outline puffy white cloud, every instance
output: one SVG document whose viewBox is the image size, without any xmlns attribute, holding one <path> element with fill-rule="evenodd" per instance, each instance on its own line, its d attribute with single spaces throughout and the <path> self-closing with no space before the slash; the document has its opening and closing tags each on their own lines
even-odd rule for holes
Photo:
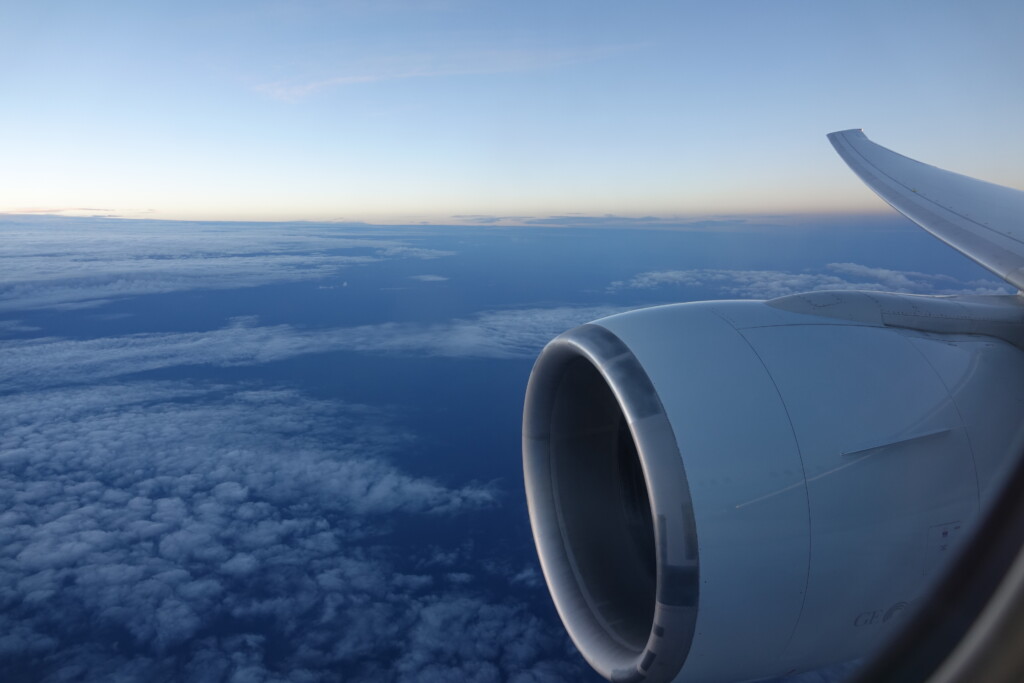
<svg viewBox="0 0 1024 683">
<path fill-rule="evenodd" d="M 954 294 L 969 295 L 1012 294 L 1008 287 L 994 280 L 975 280 L 965 282 L 949 276 L 871 267 L 852 263 L 831 263 L 826 266 L 826 272 L 793 272 L 770 270 L 693 269 L 687 270 L 652 271 L 641 273 L 626 281 L 615 281 L 608 287 L 611 292 L 627 289 L 651 289 L 668 286 L 697 288 L 715 291 L 715 296 L 751 299 L 769 299 L 804 292 L 822 290 L 848 290 L 881 291 L 921 294 L 946 295 Z"/>
<path fill-rule="evenodd" d="M 564 636 L 505 593 L 491 594 L 469 573 L 432 565 L 437 546 L 395 548 L 388 539 L 398 515 L 425 515 L 441 522 L 495 505 L 495 492 L 489 485 L 452 485 L 404 473 L 389 461 L 410 438 L 376 410 L 306 397 L 296 391 L 140 382 L 29 392 L 0 398 L 0 668 L 31 680 L 131 680 L 186 677 L 191 680 L 334 680 L 343 675 L 356 680 L 424 680 L 461 671 L 484 680 L 503 680 L 520 671 L 572 673 L 580 666 L 565 657 Z M 447 629 L 440 643 L 436 628 Z"/>
<path fill-rule="evenodd" d="M 522 673 L 533 665 L 540 680 L 563 680 L 574 672 L 573 667 L 550 656 L 559 652 L 552 648 L 542 623 L 519 606 L 489 604 L 473 598 L 461 597 L 429 601 L 419 608 L 409 634 L 408 646 L 395 663 L 399 681 L 490 681 L 507 680 L 511 672 Z"/>
</svg>

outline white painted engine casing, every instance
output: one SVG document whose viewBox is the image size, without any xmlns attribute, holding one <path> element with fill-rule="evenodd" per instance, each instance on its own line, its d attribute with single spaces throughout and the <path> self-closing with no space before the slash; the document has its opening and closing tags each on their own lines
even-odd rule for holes
<svg viewBox="0 0 1024 683">
<path fill-rule="evenodd" d="M 524 464 L 531 520 L 544 574 L 563 622 L 585 658 L 609 680 L 737 681 L 767 677 L 857 658 L 891 635 L 975 521 L 1024 445 L 1024 351 L 1004 341 L 987 336 L 917 331 L 787 311 L 760 301 L 682 304 L 644 309 L 606 318 L 568 332 L 551 342 L 538 359 L 528 387 L 523 433 Z"/>
</svg>

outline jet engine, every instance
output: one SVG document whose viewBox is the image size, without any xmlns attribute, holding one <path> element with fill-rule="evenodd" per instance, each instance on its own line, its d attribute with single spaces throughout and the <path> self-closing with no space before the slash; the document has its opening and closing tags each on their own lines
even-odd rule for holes
<svg viewBox="0 0 1024 683">
<path fill-rule="evenodd" d="M 738 681 L 782 675 L 861 657 L 895 631 L 979 517 L 1024 446 L 1024 352 L 1020 348 L 1021 308 L 1007 296 L 989 306 L 978 301 L 847 292 L 820 292 L 774 300 L 692 303 L 649 308 L 613 316 L 570 330 L 549 343 L 536 362 L 528 385 L 523 424 L 524 467 L 530 518 L 545 578 L 562 621 L 582 654 L 599 673 L 612 681 Z"/>
</svg>

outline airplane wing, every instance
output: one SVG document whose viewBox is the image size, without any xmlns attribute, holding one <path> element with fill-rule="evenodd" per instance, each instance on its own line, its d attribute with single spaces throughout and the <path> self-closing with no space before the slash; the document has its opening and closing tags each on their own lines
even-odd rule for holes
<svg viewBox="0 0 1024 683">
<path fill-rule="evenodd" d="M 1018 288 L 1024 290 L 1024 192 L 971 178 L 916 161 L 874 143 L 859 128 L 831 133 L 828 137 L 838 153 L 863 182 L 894 208 L 943 241 Z"/>
</svg>

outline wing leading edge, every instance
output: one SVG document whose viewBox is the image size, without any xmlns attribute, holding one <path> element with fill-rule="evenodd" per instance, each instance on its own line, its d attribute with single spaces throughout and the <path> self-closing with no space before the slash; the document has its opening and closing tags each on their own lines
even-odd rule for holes
<svg viewBox="0 0 1024 683">
<path fill-rule="evenodd" d="M 925 164 L 896 153 L 869 140 L 860 129 L 852 129 L 829 134 L 828 138 L 845 162 L 872 190 L 893 207 L 929 232 L 1019 289 L 1024 289 L 1024 192 L 982 181 Z"/>
</svg>

